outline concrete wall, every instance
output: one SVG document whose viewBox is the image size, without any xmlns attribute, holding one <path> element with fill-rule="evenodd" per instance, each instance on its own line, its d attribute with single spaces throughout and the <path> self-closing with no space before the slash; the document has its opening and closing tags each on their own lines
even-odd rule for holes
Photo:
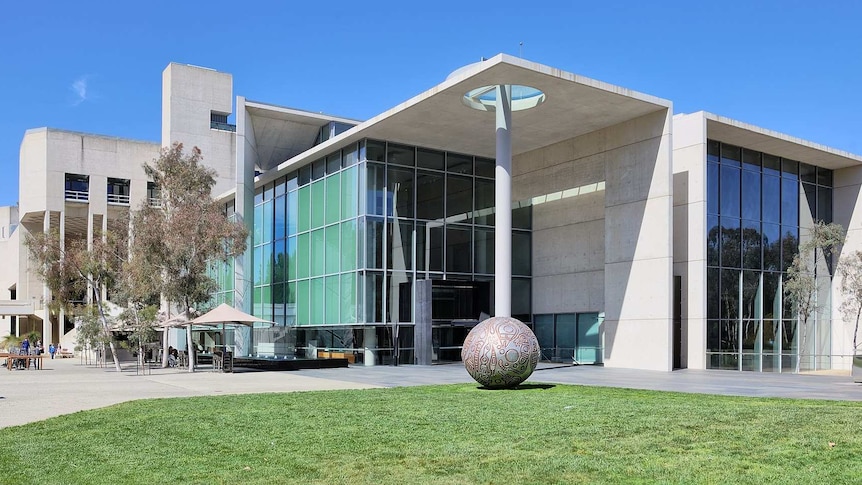
<svg viewBox="0 0 862 485">
<path fill-rule="evenodd" d="M 236 146 L 236 133 L 210 128 L 211 113 L 232 114 L 232 75 L 210 69 L 180 64 L 172 63 L 163 71 L 162 118 L 162 146 L 169 146 L 175 142 L 183 143 L 187 151 L 196 146 L 201 150 L 204 164 L 216 171 L 216 184 L 212 192 L 214 196 L 235 188 L 236 174 L 235 158 Z"/>
<path fill-rule="evenodd" d="M 840 224 L 847 230 L 847 237 L 839 257 L 839 265 L 845 260 L 852 258 L 855 251 L 862 251 L 862 200 L 859 195 L 862 190 L 862 167 L 853 167 L 836 170 L 833 174 L 833 221 Z M 849 356 L 853 354 L 852 344 L 855 325 L 855 320 L 845 317 L 840 310 L 844 299 L 840 288 L 841 280 L 840 276 L 833 279 L 832 290 L 832 352 L 833 358 L 832 367 L 836 369 L 850 369 L 851 361 Z M 862 332 L 858 338 L 862 342 Z"/>
<path fill-rule="evenodd" d="M 678 115 L 673 118 L 673 263 L 673 275 L 681 277 L 682 294 L 681 305 L 682 330 L 681 366 L 685 368 L 706 369 L 706 236 L 705 231 L 706 201 L 706 121 L 702 112 L 688 115 Z"/>
<path fill-rule="evenodd" d="M 669 111 L 661 111 L 517 156 L 513 159 L 513 199 L 517 201 L 551 195 L 554 200 L 534 205 L 533 228 L 533 313 L 546 313 L 604 311 L 604 361 L 606 366 L 666 370 L 671 370 L 671 202 L 671 128 Z M 577 191 L 578 195 L 566 196 L 592 184 L 596 190 Z"/>
</svg>

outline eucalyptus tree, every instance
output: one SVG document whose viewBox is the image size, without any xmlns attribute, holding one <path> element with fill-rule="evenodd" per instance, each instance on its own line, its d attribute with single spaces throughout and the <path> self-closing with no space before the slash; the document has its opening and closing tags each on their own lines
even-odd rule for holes
<svg viewBox="0 0 862 485">
<path fill-rule="evenodd" d="M 145 204 L 133 215 L 132 223 L 131 262 L 138 268 L 136 278 L 147 280 L 157 285 L 163 298 L 180 309 L 188 319 L 192 318 L 191 309 L 207 305 L 218 285 L 209 275 L 209 268 L 216 260 L 225 262 L 245 252 L 248 233 L 242 223 L 230 220 L 226 215 L 223 204 L 213 199 L 211 191 L 215 184 L 215 172 L 202 164 L 203 156 L 196 146 L 188 153 L 184 153 L 182 144 L 176 143 L 169 147 L 163 148 L 159 158 L 144 166 L 146 173 L 154 182 L 159 192 L 159 203 Z M 186 335 L 190 360 L 189 370 L 194 371 L 194 355 L 190 330 Z M 163 352 L 163 366 L 167 366 L 167 352 Z"/>
</svg>

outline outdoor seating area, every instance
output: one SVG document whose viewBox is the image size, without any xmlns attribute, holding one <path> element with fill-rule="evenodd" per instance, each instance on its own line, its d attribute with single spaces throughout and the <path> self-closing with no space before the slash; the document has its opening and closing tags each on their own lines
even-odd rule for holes
<svg viewBox="0 0 862 485">
<path fill-rule="evenodd" d="M 10 372 L 14 369 L 23 370 L 28 370 L 31 366 L 36 370 L 42 370 L 44 355 L 35 350 L 11 349 L 10 351 L 0 353 L 0 359 L 5 358 L 5 365 Z"/>
</svg>

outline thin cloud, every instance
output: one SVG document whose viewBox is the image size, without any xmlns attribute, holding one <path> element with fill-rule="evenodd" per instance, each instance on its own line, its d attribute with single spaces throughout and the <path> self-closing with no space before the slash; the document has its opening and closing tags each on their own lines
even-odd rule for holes
<svg viewBox="0 0 862 485">
<path fill-rule="evenodd" d="M 73 82 L 70 88 L 76 97 L 76 98 L 71 105 L 76 106 L 82 103 L 88 99 L 88 80 L 86 76 L 82 76 Z"/>
</svg>

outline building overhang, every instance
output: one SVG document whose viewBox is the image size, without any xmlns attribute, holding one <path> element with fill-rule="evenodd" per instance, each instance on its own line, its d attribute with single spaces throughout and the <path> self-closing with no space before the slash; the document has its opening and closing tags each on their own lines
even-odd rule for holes
<svg viewBox="0 0 862 485">
<path fill-rule="evenodd" d="M 795 137 L 749 124 L 707 112 L 703 112 L 706 123 L 707 138 L 803 162 L 832 170 L 862 165 L 862 156 L 839 150 Z"/>
<path fill-rule="evenodd" d="M 513 113 L 512 154 L 516 155 L 611 126 L 661 110 L 671 110 L 672 102 L 503 54 L 459 69 L 438 85 L 362 123 L 357 126 L 278 165 L 277 169 L 260 176 L 257 182 L 265 183 L 288 171 L 301 167 L 334 150 L 364 138 L 374 138 L 493 158 L 495 154 L 494 114 L 467 108 L 462 100 L 466 93 L 479 87 L 500 84 L 515 84 L 533 87 L 545 93 L 546 101 L 533 109 Z"/>
<path fill-rule="evenodd" d="M 0 316 L 24 316 L 26 317 L 35 316 L 35 306 L 33 302 L 28 302 L 21 300 L 0 300 Z"/>
</svg>

